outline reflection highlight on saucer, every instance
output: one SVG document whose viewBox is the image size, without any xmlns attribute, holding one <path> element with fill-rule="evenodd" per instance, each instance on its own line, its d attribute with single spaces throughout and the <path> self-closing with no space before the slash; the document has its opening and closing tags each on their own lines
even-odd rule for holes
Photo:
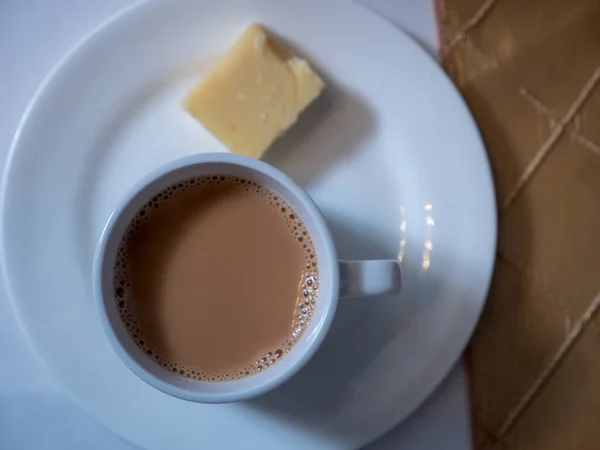
<svg viewBox="0 0 600 450">
<path fill-rule="evenodd" d="M 404 255 L 407 240 L 406 239 L 406 233 L 407 223 L 406 219 L 402 219 L 400 223 L 400 237 L 401 237 L 399 245 L 399 250 L 397 258 L 398 262 L 402 262 Z M 402 206 L 400 208 L 400 216 L 403 217 L 406 209 Z"/>
<path fill-rule="evenodd" d="M 425 220 L 426 226 L 424 247 L 422 259 L 422 266 L 423 270 L 429 270 L 431 263 L 431 254 L 433 250 L 433 244 L 432 240 L 433 228 L 435 226 L 435 222 L 432 215 L 433 207 L 432 203 L 428 203 L 424 205 L 425 215 Z"/>
</svg>

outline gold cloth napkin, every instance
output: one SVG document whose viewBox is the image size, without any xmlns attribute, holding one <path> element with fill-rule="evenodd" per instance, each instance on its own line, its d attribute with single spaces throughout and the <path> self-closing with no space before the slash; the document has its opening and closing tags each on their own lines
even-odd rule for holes
<svg viewBox="0 0 600 450">
<path fill-rule="evenodd" d="M 600 0 L 437 0 L 436 5 L 440 34 L 440 59 L 473 112 L 486 144 L 496 183 L 499 218 L 499 243 L 495 273 L 489 299 L 467 355 L 470 369 L 475 448 L 499 450 L 600 450 L 600 240 Z"/>
</svg>

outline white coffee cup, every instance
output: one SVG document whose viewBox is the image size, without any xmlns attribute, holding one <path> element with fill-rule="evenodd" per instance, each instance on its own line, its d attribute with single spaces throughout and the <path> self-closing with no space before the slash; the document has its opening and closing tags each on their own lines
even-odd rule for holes
<svg viewBox="0 0 600 450">
<path fill-rule="evenodd" d="M 399 262 L 395 260 L 361 261 L 339 261 L 330 233 L 320 211 L 309 195 L 282 172 L 259 160 L 227 153 L 209 153 L 189 156 L 169 163 L 146 176 L 120 201 L 105 226 L 95 254 L 93 272 L 93 288 L 103 326 L 110 342 L 120 359 L 141 379 L 165 393 L 185 400 L 206 403 L 224 403 L 248 399 L 274 389 L 297 373 L 315 353 L 328 333 L 336 310 L 339 297 L 369 296 L 398 293 L 401 285 L 401 274 Z M 202 382 L 181 377 L 157 364 L 138 347 L 128 333 L 120 317 L 114 294 L 113 274 L 117 251 L 126 228 L 138 211 L 160 191 L 187 179 L 209 175 L 226 175 L 242 177 L 259 183 L 277 193 L 290 204 L 303 221 L 313 241 L 319 266 L 320 287 L 317 305 L 311 322 L 299 340 L 283 359 L 268 369 L 239 380 L 223 382 Z"/>
</svg>

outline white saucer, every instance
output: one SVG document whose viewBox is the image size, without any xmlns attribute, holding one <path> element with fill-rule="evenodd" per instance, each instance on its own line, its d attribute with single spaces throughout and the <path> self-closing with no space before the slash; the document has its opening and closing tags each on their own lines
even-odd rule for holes
<svg viewBox="0 0 600 450">
<path fill-rule="evenodd" d="M 66 56 L 38 90 L 17 131 L 4 178 L 1 259 L 8 291 L 26 334 L 51 371 L 85 409 L 125 438 L 142 447 L 154 449 L 309 448 L 356 448 L 376 438 L 407 416 L 430 394 L 460 355 L 476 323 L 485 300 L 494 258 L 496 223 L 494 193 L 485 152 L 472 118 L 451 83 L 428 55 L 396 28 L 354 3 L 342 0 L 228 0 L 184 0 L 176 2 L 148 2 L 136 5 L 103 25 Z M 404 266 L 404 291 L 399 297 L 341 302 L 330 336 L 312 362 L 284 387 L 254 401 L 232 405 L 200 405 L 172 398 L 143 383 L 122 364 L 107 342 L 95 310 L 90 286 L 92 255 L 101 230 L 118 198 L 145 173 L 174 158 L 197 152 L 222 150 L 220 144 L 183 112 L 179 102 L 187 90 L 234 40 L 243 27 L 253 21 L 263 22 L 313 63 L 328 81 L 329 91 L 265 157 L 308 189 L 329 220 L 342 258 L 401 258 Z"/>
</svg>

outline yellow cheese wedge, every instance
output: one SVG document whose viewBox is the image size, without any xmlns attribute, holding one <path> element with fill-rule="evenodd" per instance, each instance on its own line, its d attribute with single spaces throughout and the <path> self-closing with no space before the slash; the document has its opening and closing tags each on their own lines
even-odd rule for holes
<svg viewBox="0 0 600 450">
<path fill-rule="evenodd" d="M 259 158 L 278 136 L 295 123 L 299 114 L 323 91 L 324 83 L 306 61 L 295 56 L 280 47 L 262 26 L 256 24 L 247 28 L 228 53 L 221 58 L 206 77 L 189 94 L 184 102 L 187 111 L 201 123 L 233 152 Z"/>
</svg>

